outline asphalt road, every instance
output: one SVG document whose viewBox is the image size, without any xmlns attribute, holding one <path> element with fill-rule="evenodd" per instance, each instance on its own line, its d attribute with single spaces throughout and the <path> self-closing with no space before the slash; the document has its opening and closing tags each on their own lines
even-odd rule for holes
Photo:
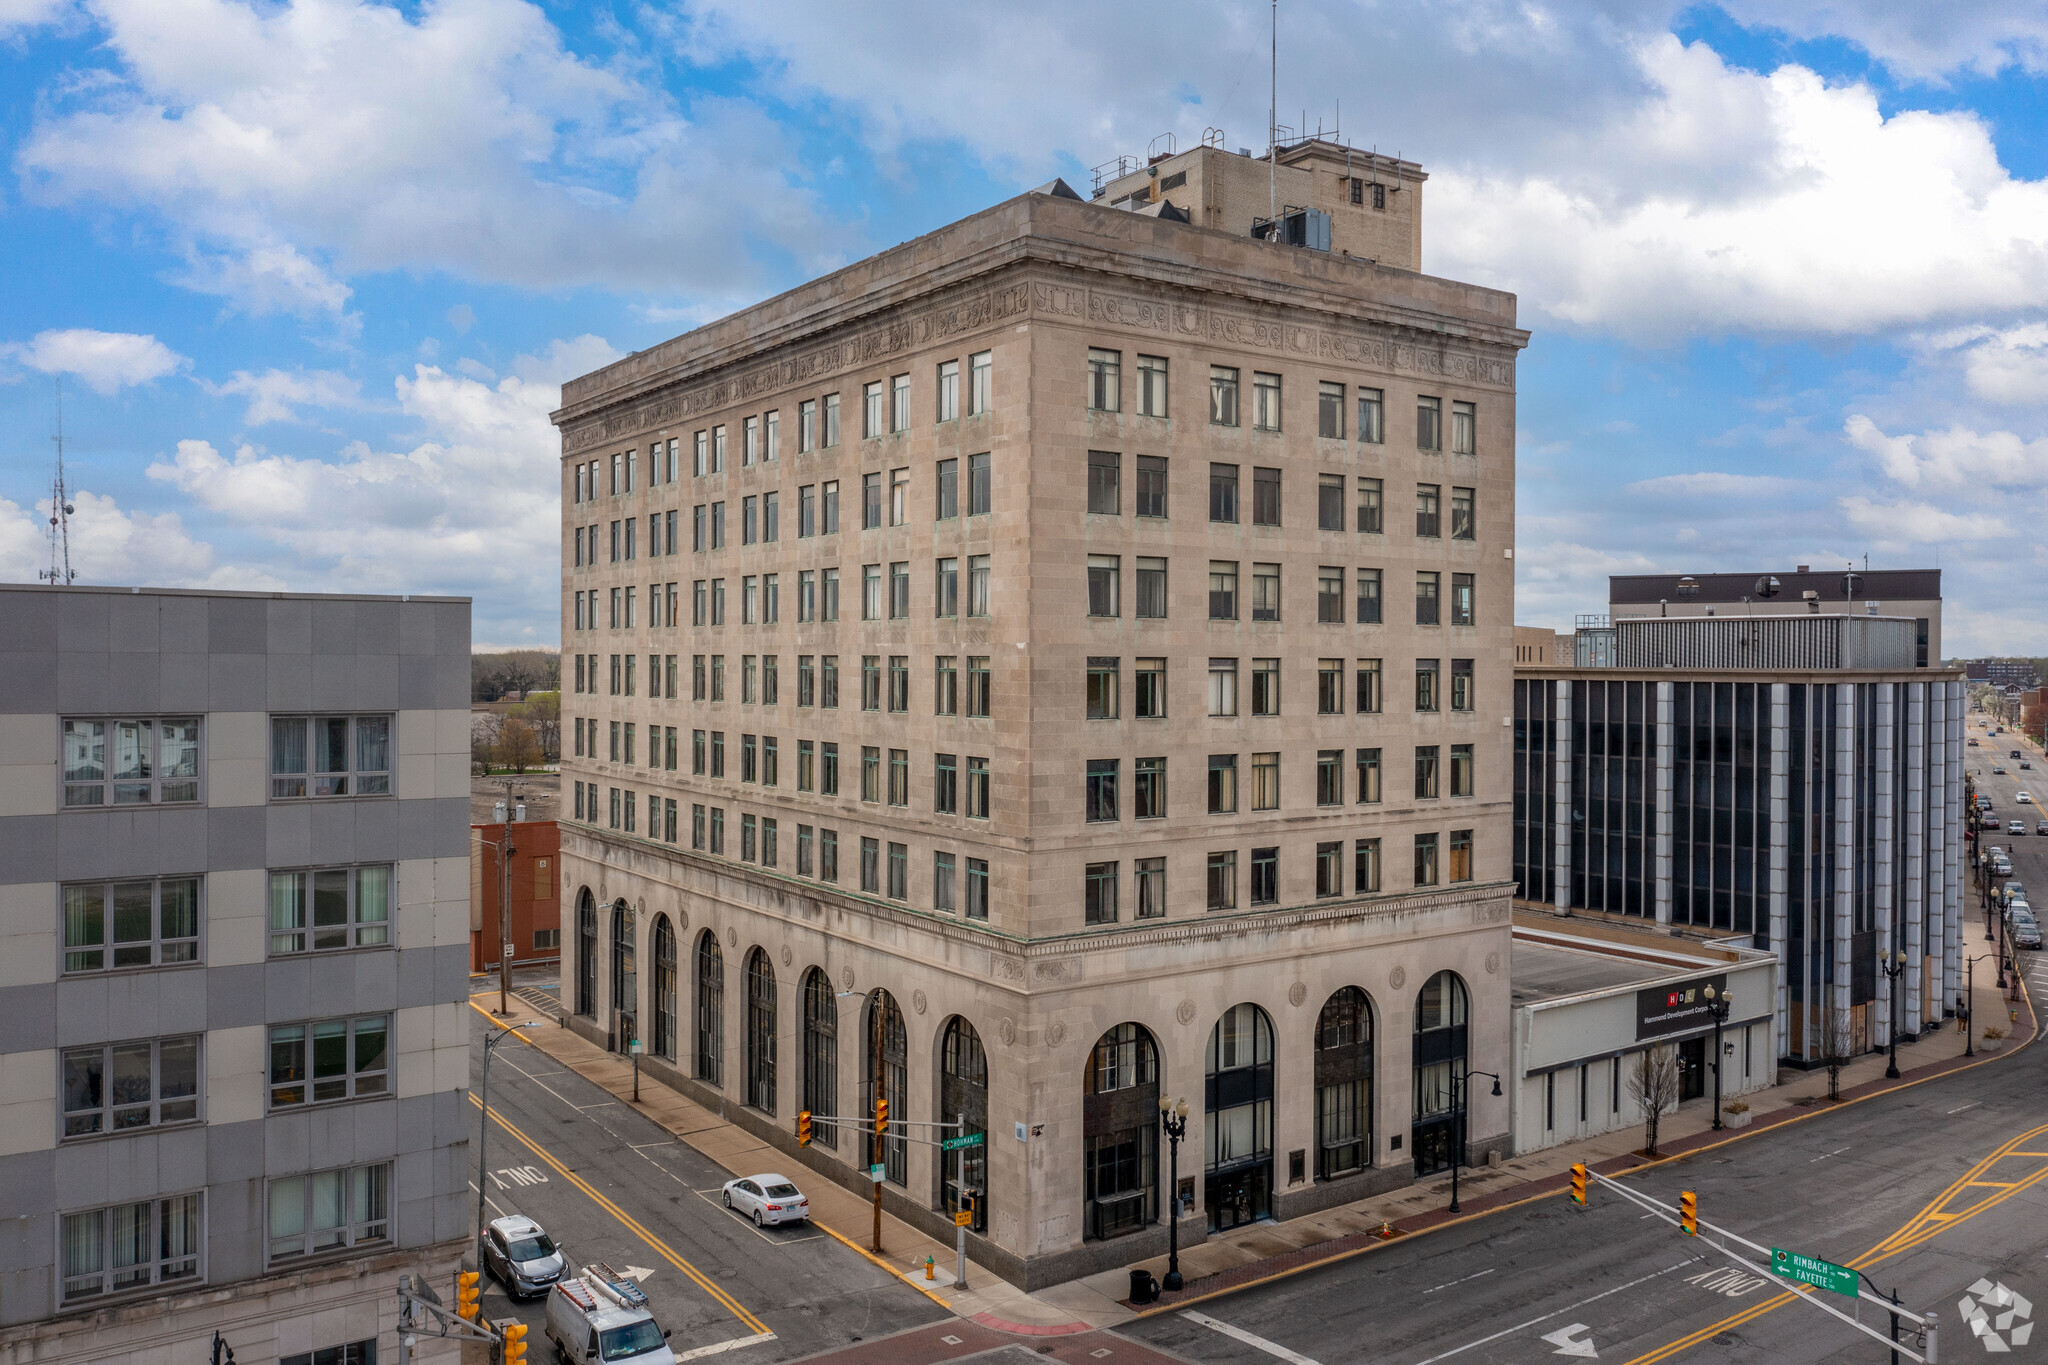
<svg viewBox="0 0 2048 1365">
<path fill-rule="evenodd" d="M 786 1360 L 946 1319 L 946 1311 L 863 1257 L 807 1225 L 761 1230 L 720 1206 L 719 1189 L 732 1175 L 598 1087 L 515 1039 L 493 1048 L 489 1101 L 493 1114 L 485 1157 L 485 1217 L 519 1213 L 540 1221 L 578 1266 L 600 1262 L 639 1279 L 678 1356 L 695 1351 L 740 1363 Z M 516 1318 L 529 1326 L 534 1360 L 552 1360 L 553 1351 L 542 1338 L 543 1300 L 513 1304 L 500 1284 L 485 1277 L 484 1312 L 493 1322 Z M 472 1076 L 480 1076 L 485 1019 L 471 1010 Z"/>
<path fill-rule="evenodd" d="M 1702 1362 L 1884 1362 L 1889 1348 L 1797 1299 L 1708 1243 L 1686 1235 L 1597 1185 L 1585 1210 L 1553 1197 L 1137 1323 L 1127 1335 L 1194 1361 L 1336 1365 L 1340 1362 L 1537 1362 L 1563 1357 L 1644 1365 L 1681 1356 Z M 2048 1343 L 2014 1339 L 2048 1291 L 2048 1043 L 1985 1066 L 1815 1116 L 1629 1178 L 1627 1187 L 1671 1204 L 1683 1189 L 1697 1192 L 1701 1219 L 1751 1240 L 1859 1267 L 1909 1307 L 1937 1312 L 1942 1361 L 2048 1352 Z M 1981 1279 L 2017 1292 L 2030 1307 L 2005 1321 L 1996 1352 L 1964 1322 L 1960 1302 Z M 1990 739 L 1967 753 L 2001 815 L 2034 811 L 2011 794 L 2034 779 L 2048 795 L 2048 766 L 2029 748 L 2032 771 L 1991 776 Z M 2048 890 L 2048 837 L 2009 838 L 2020 880 Z M 1883 1311 L 1836 1295 L 1816 1295 L 1884 1330 Z M 2022 964 L 2038 1000 L 2048 979 L 2043 955 L 2028 953 Z M 1976 917 L 1963 940 L 1972 953 L 1989 950 Z M 2000 735 L 1998 754 L 2024 745 Z"/>
</svg>

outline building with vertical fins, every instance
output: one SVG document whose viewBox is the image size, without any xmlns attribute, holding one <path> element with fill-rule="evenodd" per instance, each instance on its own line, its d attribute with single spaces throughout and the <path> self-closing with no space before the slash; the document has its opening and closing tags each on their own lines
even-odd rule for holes
<svg viewBox="0 0 2048 1365">
<path fill-rule="evenodd" d="M 1911 615 L 1801 613 L 1670 617 L 1656 613 L 1598 621 L 1579 631 L 1578 663 L 1517 666 L 1514 687 L 1513 860 L 1519 906 L 1649 921 L 1672 931 L 1770 950 L 1779 962 L 1774 1028 L 1778 1057 L 1809 1064 L 1826 1055 L 1834 1028 L 1859 1052 L 1928 1032 L 1956 1011 L 1962 988 L 1961 922 L 1966 871 L 1963 756 L 1966 683 L 1962 671 L 1926 666 L 1924 641 L 1940 637 L 1938 586 L 1921 574 Z M 1905 953 L 1896 988 L 1879 964 Z"/>
</svg>

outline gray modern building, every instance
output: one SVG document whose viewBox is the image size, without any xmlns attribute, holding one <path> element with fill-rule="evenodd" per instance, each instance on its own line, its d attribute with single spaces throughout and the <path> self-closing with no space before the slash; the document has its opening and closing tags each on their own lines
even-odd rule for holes
<svg viewBox="0 0 2048 1365">
<path fill-rule="evenodd" d="M 395 1360 L 396 1280 L 405 1271 L 447 1279 L 466 1246 L 469 1132 L 466 1037 L 468 601 L 0 585 L 0 1163 L 0 1361 L 204 1362 L 217 1330 L 244 1363 Z"/>
<path fill-rule="evenodd" d="M 1939 666 L 1941 659 L 1941 575 L 1938 569 L 1871 570 L 1853 567 L 1817 571 L 1810 565 L 1796 565 L 1792 572 L 1772 571 L 1610 576 L 1609 615 L 1616 624 L 1625 618 L 1764 617 L 1795 615 L 1875 615 L 1912 620 L 1916 625 L 1915 667 Z"/>
<path fill-rule="evenodd" d="M 1827 1054 L 1830 1029 L 1843 1030 L 1853 1052 L 1884 1045 L 1894 1018 L 1901 1038 L 1931 1030 L 1954 1011 L 1962 985 L 1964 680 L 1961 671 L 1914 667 L 1901 628 L 1889 625 L 1892 666 L 1775 668 L 1676 666 L 1519 667 L 1514 688 L 1514 865 L 1519 901 L 1562 913 L 1607 914 L 1771 951 L 1777 956 L 1776 1055 L 1809 1063 Z M 1762 658 L 1799 657 L 1812 643 L 1811 617 L 1703 619 L 1684 623 L 1688 655 L 1733 659 L 1740 641 Z M 1895 987 L 1879 966 L 1900 951 L 1907 957 Z M 1862 630 L 1869 618 L 1856 615 L 1838 627 Z"/>
</svg>

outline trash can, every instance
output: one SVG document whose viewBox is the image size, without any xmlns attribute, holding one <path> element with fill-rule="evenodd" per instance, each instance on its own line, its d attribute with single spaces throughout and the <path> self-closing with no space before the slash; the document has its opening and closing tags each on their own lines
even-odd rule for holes
<svg viewBox="0 0 2048 1365">
<path fill-rule="evenodd" d="M 1158 1282 L 1150 1271 L 1142 1269 L 1132 1269 L 1130 1273 L 1130 1290 L 1129 1301 L 1135 1304 L 1145 1304 L 1155 1302 L 1159 1296 Z"/>
</svg>

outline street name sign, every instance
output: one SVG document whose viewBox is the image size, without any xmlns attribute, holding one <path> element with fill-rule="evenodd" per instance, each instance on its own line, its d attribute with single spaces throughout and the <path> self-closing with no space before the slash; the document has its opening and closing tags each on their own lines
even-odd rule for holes
<svg viewBox="0 0 2048 1365">
<path fill-rule="evenodd" d="M 951 1151 L 984 1145 L 985 1134 L 978 1132 L 945 1138 L 939 1144 L 944 1151 Z"/>
<path fill-rule="evenodd" d="M 1775 1274 L 1786 1279 L 1852 1297 L 1858 1296 L 1858 1275 L 1855 1270 L 1804 1254 L 1772 1248 L 1772 1269 Z"/>
</svg>

